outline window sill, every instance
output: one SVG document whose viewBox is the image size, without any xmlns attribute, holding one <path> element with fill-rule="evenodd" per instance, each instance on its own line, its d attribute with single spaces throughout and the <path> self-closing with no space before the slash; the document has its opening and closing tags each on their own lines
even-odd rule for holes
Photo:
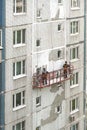
<svg viewBox="0 0 87 130">
<path fill-rule="evenodd" d="M 13 111 L 17 111 L 18 110 L 26 107 L 26 105 L 21 105 L 15 108 L 13 108 Z"/>
<path fill-rule="evenodd" d="M 59 6 L 63 6 L 63 3 L 58 3 Z"/>
<path fill-rule="evenodd" d="M 35 17 L 38 19 L 42 19 L 42 17 L 40 16 Z"/>
<path fill-rule="evenodd" d="M 2 48 L 4 47 L 0 46 L 0 50 L 4 49 Z"/>
<path fill-rule="evenodd" d="M 70 88 L 74 88 L 79 86 L 79 84 L 75 84 L 75 85 L 70 86 Z"/>
<path fill-rule="evenodd" d="M 80 10 L 80 7 L 73 7 L 70 9 L 74 11 L 75 10 Z"/>
<path fill-rule="evenodd" d="M 23 13 L 13 13 L 14 16 L 25 15 L 27 14 L 25 13 L 21 12 Z"/>
<path fill-rule="evenodd" d="M 72 62 L 76 62 L 80 60 L 77 58 L 74 59 L 72 59 L 70 60 L 71 64 Z"/>
<path fill-rule="evenodd" d="M 58 33 L 62 32 L 62 30 L 57 30 Z"/>
<path fill-rule="evenodd" d="M 37 104 L 36 105 L 37 108 L 41 106 L 41 104 L 39 103 Z"/>
<path fill-rule="evenodd" d="M 73 34 L 74 33 L 70 34 L 71 37 L 79 35 L 79 33 L 75 33 Z"/>
<path fill-rule="evenodd" d="M 27 75 L 25 74 L 21 74 L 23 75 L 14 76 L 13 78 L 14 80 L 25 77 Z"/>
<path fill-rule="evenodd" d="M 17 44 L 12 46 L 15 48 L 22 47 L 26 45 L 27 44 Z"/>
<path fill-rule="evenodd" d="M 70 115 L 74 114 L 80 110 L 78 109 L 73 110 L 75 111 L 70 112 Z"/>
</svg>

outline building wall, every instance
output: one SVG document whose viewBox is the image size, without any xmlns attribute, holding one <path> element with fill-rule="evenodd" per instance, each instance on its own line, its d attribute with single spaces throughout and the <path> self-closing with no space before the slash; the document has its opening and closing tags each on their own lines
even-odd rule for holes
<svg viewBox="0 0 87 130">
<path fill-rule="evenodd" d="M 70 86 L 70 81 L 65 81 L 60 88 L 58 85 L 52 85 L 48 88 L 38 89 L 34 89 L 33 94 L 33 111 L 34 125 L 33 129 L 35 129 L 35 124 L 37 128 L 37 126 L 41 126 L 41 130 L 45 128 L 47 130 L 53 129 L 54 128 L 59 130 L 68 129 L 74 124 L 79 122 L 79 130 L 84 128 L 83 123 L 84 125 L 83 106 L 82 108 L 83 104 L 82 105 L 83 99 L 83 54 L 84 28 L 84 16 L 83 18 L 84 10 L 84 2 L 80 0 L 80 8 L 79 8 L 75 10 L 70 8 L 71 3 L 69 2 L 71 1 L 66 2 L 64 1 L 62 6 L 61 7 L 61 11 L 63 7 L 63 10 L 66 12 L 62 18 L 61 20 L 58 16 L 58 20 L 54 18 L 50 19 L 55 21 L 48 21 L 47 24 L 44 22 L 39 23 L 39 21 L 35 27 L 35 33 L 34 31 L 35 40 L 40 38 L 41 42 L 41 46 L 37 48 L 33 46 L 33 51 L 34 49 L 33 56 L 33 66 L 33 72 L 35 73 L 36 68 L 47 65 L 47 69 L 49 73 L 51 70 L 56 70 L 57 68 L 61 68 L 64 62 L 64 60 L 66 60 L 71 63 L 74 67 L 74 73 L 78 72 L 79 74 L 78 83 L 79 84 L 73 87 Z M 76 97 L 78 97 L 79 101 L 79 111 L 75 112 L 72 114 L 70 112 L 70 100 L 71 100 Z M 79 33 L 76 35 L 70 35 L 70 23 L 71 21 L 75 21 L 78 20 L 79 22 Z M 70 60 L 70 48 L 76 47 L 78 46 L 79 48 L 79 59 L 75 60 Z M 64 49 L 64 53 L 62 59 L 59 59 L 61 60 L 54 58 L 56 57 L 55 53 L 59 50 L 57 49 Z M 36 99 L 36 97 L 38 97 L 41 96 L 41 106 L 37 108 L 35 105 Z M 58 114 L 54 112 L 56 108 L 60 103 L 62 108 L 60 113 Z M 62 28 L 61 32 L 58 32 L 57 28 L 59 23 L 62 23 Z M 76 116 L 75 117 L 75 121 L 70 122 L 70 116 L 72 115 Z M 51 8 L 53 4 L 56 8 L 58 3 L 56 1 L 52 3 L 52 1 L 51 2 Z M 52 62 L 51 62 L 49 57 L 51 57 L 50 54 L 52 55 Z M 50 33 L 48 35 L 47 31 L 49 31 L 50 29 Z M 50 52 L 51 48 L 52 49 L 54 50 Z M 45 49 L 49 49 L 46 52 Z M 49 44 L 48 41 L 48 37 L 49 39 Z M 45 40 L 45 45 L 44 43 Z M 51 95 L 53 94 L 54 96 Z M 43 100 L 44 97 L 44 102 Z M 62 125 L 61 123 L 62 120 Z"/>
<path fill-rule="evenodd" d="M 71 4 L 69 0 L 65 2 L 64 0 L 62 4 L 58 4 L 58 0 L 45 0 L 27 1 L 27 12 L 21 15 L 13 14 L 13 0 L 6 0 L 6 9 L 5 24 L 6 22 L 5 31 L 5 39 L 4 37 L 6 43 L 5 48 L 5 130 L 10 130 L 13 126 L 19 122 L 26 121 L 26 130 L 30 129 L 31 130 L 36 130 L 36 127 L 40 126 L 42 130 L 53 130 L 51 129 L 60 130 L 69 130 L 72 125 L 79 123 L 79 130 L 84 130 L 83 99 L 83 53 L 84 31 L 83 27 L 84 21 L 84 4 L 83 0 L 80 0 L 80 8 L 74 10 L 70 8 Z M 63 66 L 65 60 L 71 63 L 74 67 L 74 73 L 79 72 L 78 84 L 74 85 L 75 86 L 70 86 L 70 80 L 65 81 L 59 84 L 54 84 L 44 88 L 37 88 L 33 89 L 32 82 L 32 77 L 36 72 L 37 67 L 47 67 L 48 72 L 55 70 L 61 69 Z M 26 29 L 26 44 L 21 46 L 13 46 L 13 31 L 15 30 Z M 13 78 L 13 63 L 19 61 L 25 59 L 26 66 L 25 75 L 18 77 Z M 25 91 L 25 105 L 15 109 L 13 109 L 13 94 L 26 90 Z M 70 22 L 79 20 L 79 34 L 70 36 Z M 76 97 L 78 97 L 79 104 L 78 102 L 79 107 L 78 111 L 70 112 L 70 101 Z M 70 60 L 70 49 L 79 46 L 79 58 L 74 60 Z M 41 96 L 41 102 L 40 106 L 36 107 L 36 98 Z M 62 50 L 62 57 L 58 59 L 58 50 Z M 36 42 L 39 38 L 40 42 L 40 46 L 38 47 L 36 46 Z M 75 118 L 75 120 L 71 122 L 69 118 L 73 115 Z M 62 30 L 58 31 L 58 25 L 61 25 L 61 29 Z M 57 112 L 57 106 L 60 106 L 60 110 L 61 111 Z M 37 13 L 39 9 L 40 16 L 38 18 Z"/>
<path fill-rule="evenodd" d="M 15 14 L 13 14 L 13 1 L 11 0 L 7 0 L 6 3 L 6 26 L 5 30 L 6 34 L 5 41 L 6 39 L 6 47 L 5 45 L 6 51 L 6 57 L 5 62 L 6 60 L 5 69 L 6 69 L 5 74 L 6 83 L 5 86 L 6 91 L 5 96 L 5 130 L 12 130 L 12 126 L 13 126 L 16 124 L 25 120 L 26 124 L 26 129 L 30 128 L 32 130 L 32 118 L 31 114 L 32 102 L 31 98 L 32 96 L 31 92 L 32 90 L 32 84 L 31 86 L 32 80 L 31 73 L 32 59 L 31 54 L 32 36 L 32 8 L 29 7 L 32 7 L 32 1 L 27 1 L 27 12 L 24 14 L 19 15 Z M 21 29 L 26 29 L 26 42 L 24 45 L 18 46 L 14 46 L 13 43 L 13 31 L 15 30 L 19 30 Z M 25 75 L 23 77 L 19 77 L 15 78 L 13 76 L 13 63 L 18 61 L 22 60 L 25 59 L 26 69 Z M 13 109 L 13 94 L 15 94 L 22 91 L 25 91 L 25 105 L 22 107 L 15 109 Z"/>
</svg>

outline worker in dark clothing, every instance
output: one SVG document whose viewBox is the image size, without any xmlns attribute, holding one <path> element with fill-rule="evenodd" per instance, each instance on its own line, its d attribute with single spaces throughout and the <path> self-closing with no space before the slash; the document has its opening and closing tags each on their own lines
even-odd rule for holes
<svg viewBox="0 0 87 130">
<path fill-rule="evenodd" d="M 43 68 L 42 75 L 42 81 L 43 85 L 47 84 L 47 73 L 48 73 L 45 68 Z"/>
<path fill-rule="evenodd" d="M 70 65 L 66 63 L 68 62 L 66 60 L 65 63 L 63 66 L 63 68 L 64 78 L 67 78 L 68 69 L 70 68 Z"/>
</svg>

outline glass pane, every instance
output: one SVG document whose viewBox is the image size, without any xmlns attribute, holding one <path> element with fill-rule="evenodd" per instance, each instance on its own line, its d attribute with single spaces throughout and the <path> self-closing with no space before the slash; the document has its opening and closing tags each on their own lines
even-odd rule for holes
<svg viewBox="0 0 87 130">
<path fill-rule="evenodd" d="M 76 32 L 78 32 L 78 22 L 76 22 Z"/>
<path fill-rule="evenodd" d="M 73 48 L 73 60 L 75 57 L 75 48 Z"/>
<path fill-rule="evenodd" d="M 13 76 L 15 76 L 15 63 L 13 63 Z"/>
<path fill-rule="evenodd" d="M 76 130 L 80 130 L 78 128 L 78 124 L 76 124 Z"/>
<path fill-rule="evenodd" d="M 22 0 L 16 0 L 16 11 L 17 13 L 21 13 L 22 11 L 22 3 L 23 5 Z"/>
<path fill-rule="evenodd" d="M 78 108 L 78 98 L 76 98 L 76 108 Z"/>
<path fill-rule="evenodd" d="M 70 87 L 72 84 L 72 79 L 70 79 Z"/>
<path fill-rule="evenodd" d="M 78 84 L 78 73 L 76 73 L 76 84 Z"/>
<path fill-rule="evenodd" d="M 62 30 L 61 29 L 61 25 L 58 25 L 58 31 Z"/>
<path fill-rule="evenodd" d="M 71 7 L 73 7 L 72 0 L 71 1 Z"/>
<path fill-rule="evenodd" d="M 16 39 L 15 34 L 16 34 L 14 30 L 13 35 L 13 44 L 15 44 L 15 37 Z"/>
<path fill-rule="evenodd" d="M 72 26 L 73 24 L 71 22 L 70 27 L 70 33 L 72 34 L 73 33 L 72 29 L 73 27 Z"/>
<path fill-rule="evenodd" d="M 39 125 L 36 129 L 36 130 L 40 130 L 40 126 Z"/>
<path fill-rule="evenodd" d="M 15 126 L 14 127 L 13 125 L 12 130 L 15 130 Z"/>
<path fill-rule="evenodd" d="M 21 73 L 21 62 L 17 62 L 16 65 L 17 63 L 16 68 L 16 75 L 20 75 Z"/>
<path fill-rule="evenodd" d="M 21 130 L 21 123 L 18 123 L 16 126 L 16 130 Z"/>
<path fill-rule="evenodd" d="M 23 91 L 23 104 L 25 104 L 25 91 Z"/>
<path fill-rule="evenodd" d="M 76 49 L 76 58 L 78 58 L 78 46 Z"/>
<path fill-rule="evenodd" d="M 75 100 L 76 99 L 72 100 L 72 111 L 75 110 Z"/>
<path fill-rule="evenodd" d="M 25 29 L 23 29 L 22 32 L 22 43 L 25 43 Z"/>
<path fill-rule="evenodd" d="M 16 106 L 22 105 L 21 104 L 21 93 L 17 93 L 19 94 L 16 94 Z"/>
<path fill-rule="evenodd" d="M 77 7 L 77 0 L 73 0 L 73 7 Z"/>
<path fill-rule="evenodd" d="M 22 124 L 22 130 L 25 130 L 25 121 L 23 121 Z"/>
<path fill-rule="evenodd" d="M 26 12 L 26 0 L 23 0 L 23 12 Z"/>
<path fill-rule="evenodd" d="M 71 130 L 75 130 L 75 125 L 73 125 L 73 129 Z"/>
<path fill-rule="evenodd" d="M 73 86 L 75 83 L 75 74 L 73 74 Z"/>
<path fill-rule="evenodd" d="M 13 94 L 13 109 L 15 107 L 14 103 L 15 101 L 14 102 L 15 98 L 14 100 L 15 96 Z"/>
<path fill-rule="evenodd" d="M 23 60 L 23 66 L 22 71 L 23 69 L 23 74 L 25 74 L 25 60 Z"/>
<path fill-rule="evenodd" d="M 20 30 L 18 31 L 17 32 L 17 44 L 21 43 L 21 30 Z"/>
<path fill-rule="evenodd" d="M 76 31 L 76 25 L 74 21 L 73 24 L 73 35 Z"/>
</svg>

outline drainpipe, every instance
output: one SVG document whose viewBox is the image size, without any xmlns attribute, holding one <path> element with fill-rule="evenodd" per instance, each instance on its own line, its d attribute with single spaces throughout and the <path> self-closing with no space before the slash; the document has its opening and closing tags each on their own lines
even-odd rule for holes
<svg viewBox="0 0 87 130">
<path fill-rule="evenodd" d="M 83 88 L 84 94 L 83 98 L 84 104 L 84 116 L 86 113 L 85 114 L 86 104 L 86 0 L 84 0 L 84 70 L 83 83 Z M 86 120 L 84 120 L 84 130 L 86 130 Z"/>
</svg>

